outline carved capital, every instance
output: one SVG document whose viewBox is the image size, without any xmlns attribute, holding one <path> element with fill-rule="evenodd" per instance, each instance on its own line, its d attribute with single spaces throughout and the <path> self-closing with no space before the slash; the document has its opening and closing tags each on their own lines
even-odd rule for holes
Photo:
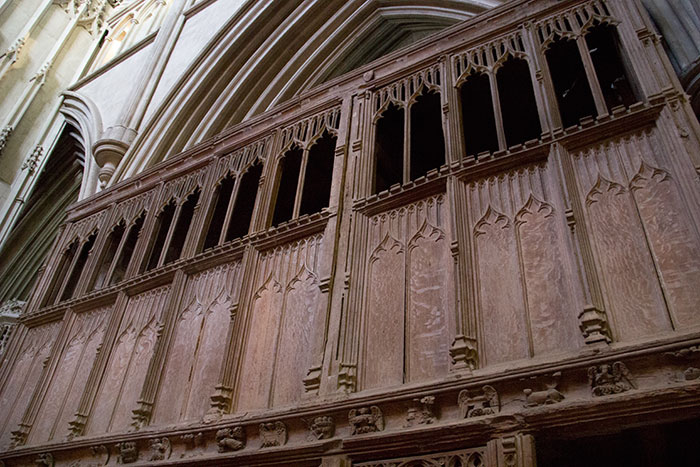
<svg viewBox="0 0 700 467">
<path fill-rule="evenodd" d="M 449 351 L 452 363 L 452 370 L 455 371 L 465 370 L 472 371 L 478 366 L 478 354 L 476 340 L 462 335 L 457 335 L 455 338 Z"/>
<path fill-rule="evenodd" d="M 603 343 L 610 343 L 611 341 L 610 332 L 607 321 L 607 317 L 603 311 L 597 309 L 593 306 L 586 306 L 583 311 L 579 316 L 579 327 L 584 337 L 584 341 L 588 344 Z"/>
<path fill-rule="evenodd" d="M 322 370 L 320 365 L 310 368 L 307 372 L 307 374 L 303 381 L 305 395 L 313 396 L 318 394 L 320 385 Z"/>
<path fill-rule="evenodd" d="M 76 437 L 82 436 L 84 432 L 87 420 L 86 416 L 80 414 L 76 414 L 74 419 L 69 422 L 69 431 L 66 437 L 68 441 Z"/>
<path fill-rule="evenodd" d="M 39 164 L 39 162 L 43 154 L 44 149 L 42 145 L 37 145 L 34 149 L 31 155 L 25 161 L 21 167 L 21 170 L 27 170 L 29 175 L 32 175 L 36 170 Z"/>
<path fill-rule="evenodd" d="M 9 138 L 13 131 L 13 127 L 11 126 L 6 126 L 0 130 L 0 155 L 2 155 L 2 153 L 9 139 Z"/>
<path fill-rule="evenodd" d="M 210 398 L 210 408 L 204 418 L 204 423 L 210 423 L 221 418 L 222 415 L 229 412 L 232 400 L 232 394 L 230 389 L 222 385 L 216 386 L 215 393 Z"/>
<path fill-rule="evenodd" d="M 338 389 L 342 392 L 348 394 L 352 393 L 356 391 L 356 385 L 357 381 L 356 376 L 356 365 L 352 364 L 341 364 L 338 377 Z"/>
<path fill-rule="evenodd" d="M 20 423 L 17 430 L 11 432 L 11 443 L 10 448 L 13 449 L 17 447 L 25 445 L 28 437 L 29 432 L 31 427 L 25 424 Z"/>
<path fill-rule="evenodd" d="M 131 425 L 135 431 L 138 431 L 149 423 L 152 415 L 153 404 L 143 401 L 138 401 L 138 407 L 132 411 L 132 421 Z"/>
</svg>

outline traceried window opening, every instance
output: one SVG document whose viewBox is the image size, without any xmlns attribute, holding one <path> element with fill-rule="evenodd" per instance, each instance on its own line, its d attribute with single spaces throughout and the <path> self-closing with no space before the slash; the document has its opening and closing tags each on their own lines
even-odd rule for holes
<svg viewBox="0 0 700 467">
<path fill-rule="evenodd" d="M 90 290 L 96 290 L 102 288 L 106 281 L 110 268 L 115 257 L 123 236 L 126 230 L 126 224 L 122 219 L 114 228 L 110 233 L 103 249 L 102 256 L 99 261 L 96 274 L 91 285 Z"/>
<path fill-rule="evenodd" d="M 442 121 L 442 108 L 440 94 L 434 91 L 428 92 L 424 90 L 417 98 L 410 108 L 411 121 L 410 126 L 410 178 L 414 180 L 424 175 L 431 170 L 438 168 L 445 163 L 445 145 Z"/>
<path fill-rule="evenodd" d="M 498 150 L 498 141 L 489 76 L 483 73 L 472 72 L 460 87 L 460 92 L 462 116 L 462 122 L 465 144 L 465 151 L 467 155 L 475 155 L 485 151 L 494 152 Z"/>
<path fill-rule="evenodd" d="M 508 148 L 533 139 L 538 139 L 541 135 L 541 129 L 538 111 L 527 61 L 510 57 L 497 72 L 497 81 L 503 127 Z"/>
<path fill-rule="evenodd" d="M 61 301 L 69 299 L 73 297 L 76 288 L 95 241 L 97 234 L 96 232 L 91 234 L 81 248 L 80 253 L 74 265 L 61 297 Z"/>
<path fill-rule="evenodd" d="M 311 147 L 309 150 L 305 173 L 300 209 L 299 215 L 310 214 L 318 212 L 329 205 L 334 157 L 337 138 L 331 135 L 326 131 Z"/>
<path fill-rule="evenodd" d="M 145 219 L 145 212 L 143 212 L 136 220 L 129 230 L 128 234 L 116 263 L 109 282 L 109 286 L 115 284 L 121 281 L 126 275 L 127 270 L 136 247 L 137 242 Z"/>
<path fill-rule="evenodd" d="M 586 35 L 586 42 L 607 107 L 609 111 L 618 106 L 623 106 L 627 107 L 639 101 L 626 68 L 618 35 L 614 26 L 600 24 L 590 29 Z"/>
<path fill-rule="evenodd" d="M 261 163 L 255 163 L 245 172 L 241 178 L 240 185 L 237 192 L 231 217 L 226 234 L 226 241 L 230 241 L 234 239 L 242 237 L 248 234 L 254 210 L 257 192 L 263 168 Z"/>
<path fill-rule="evenodd" d="M 556 95 L 563 126 L 565 128 L 578 124 L 581 118 L 588 116 L 596 117 L 597 113 L 593 97 L 576 41 L 559 39 L 553 42 L 545 53 Z"/>
<path fill-rule="evenodd" d="M 166 253 L 164 264 L 167 264 L 180 258 L 199 199 L 201 190 L 197 189 L 187 197 L 180 210 L 173 234 Z"/>
<path fill-rule="evenodd" d="M 404 127 L 404 109 L 392 103 L 384 112 L 376 124 L 376 129 L 374 150 L 375 170 L 375 194 L 388 189 L 395 184 L 401 184 L 403 180 Z"/>
<path fill-rule="evenodd" d="M 159 260 L 167 238 L 168 232 L 170 228 L 176 208 L 175 200 L 171 200 L 161 211 L 156 220 L 155 236 L 153 238 L 147 265 L 146 270 L 150 270 L 158 266 Z"/>
<path fill-rule="evenodd" d="M 294 211 L 294 207 L 303 153 L 303 149 L 294 147 L 287 151 L 280 161 L 278 171 L 280 177 L 272 223 L 275 226 L 292 219 Z"/>
<path fill-rule="evenodd" d="M 42 306 L 46 306 L 54 304 L 65 278 L 72 263 L 79 246 L 79 242 L 76 238 L 63 253 L 49 290 L 47 293 Z"/>
<path fill-rule="evenodd" d="M 230 202 L 235 183 L 235 178 L 230 173 L 221 180 L 217 186 L 212 211 L 210 214 L 209 224 L 203 247 L 204 250 L 215 247 L 219 242 Z"/>
</svg>

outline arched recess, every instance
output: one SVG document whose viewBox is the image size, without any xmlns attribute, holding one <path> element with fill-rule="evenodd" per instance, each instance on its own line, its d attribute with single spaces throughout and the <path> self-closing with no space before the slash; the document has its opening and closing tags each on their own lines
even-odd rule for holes
<svg viewBox="0 0 700 467">
<path fill-rule="evenodd" d="M 77 200 L 83 176 L 84 148 L 81 136 L 71 124 L 65 124 L 44 165 L 14 225 L 0 251 L 0 303 L 12 299 L 27 300 L 43 262 L 56 237 L 60 226 L 65 219 L 67 208 Z"/>
<path fill-rule="evenodd" d="M 135 175 L 164 157 L 168 157 L 254 115 L 258 114 L 350 69 L 359 67 L 385 54 L 500 4 L 502 0 L 482 1 L 372 0 L 327 0 L 323 2 L 304 2 L 300 0 L 282 2 L 266 1 L 250 2 L 217 33 L 171 90 L 150 120 L 146 123 L 118 166 L 110 184 Z"/>
<path fill-rule="evenodd" d="M 76 129 L 83 147 L 85 162 L 82 181 L 78 198 L 83 199 L 97 192 L 99 167 L 94 160 L 92 149 L 93 145 L 100 137 L 103 131 L 102 119 L 98 108 L 92 100 L 75 92 L 65 91 L 63 95 L 64 99 L 60 110 L 69 124 Z"/>
</svg>

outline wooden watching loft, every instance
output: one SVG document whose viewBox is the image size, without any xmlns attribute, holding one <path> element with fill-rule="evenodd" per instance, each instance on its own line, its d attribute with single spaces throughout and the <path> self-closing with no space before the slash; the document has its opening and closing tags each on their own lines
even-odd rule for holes
<svg viewBox="0 0 700 467">
<path fill-rule="evenodd" d="M 669 451 L 700 425 L 700 316 L 700 128 L 646 14 L 636 0 L 516 0 L 324 84 L 294 100 L 236 126 L 121 183 L 71 207 L 0 367 L 0 460 L 7 465 L 103 465 L 119 463 L 177 465 L 402 465 L 499 466 L 576 465 L 574 458 L 600 446 L 624 447 L 635 460 L 635 443 L 653 428 Z M 597 465 L 621 465 L 608 458 Z"/>
</svg>

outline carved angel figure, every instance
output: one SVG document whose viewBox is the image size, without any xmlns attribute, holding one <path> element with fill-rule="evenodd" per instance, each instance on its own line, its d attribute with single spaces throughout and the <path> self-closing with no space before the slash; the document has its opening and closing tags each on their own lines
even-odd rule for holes
<svg viewBox="0 0 700 467">
<path fill-rule="evenodd" d="M 467 418 L 497 414 L 500 410 L 500 400 L 497 392 L 491 385 L 484 385 L 480 391 L 473 392 L 465 389 L 460 392 L 458 396 L 458 405 L 459 403 L 462 418 Z"/>
<path fill-rule="evenodd" d="M 216 434 L 216 438 L 219 452 L 236 451 L 245 447 L 246 441 L 246 437 L 244 429 L 240 426 L 235 426 L 237 427 L 219 429 Z"/>
<path fill-rule="evenodd" d="M 287 432 L 285 424 L 280 421 L 274 422 L 260 423 L 260 434 L 262 441 L 261 447 L 263 448 L 267 447 L 280 446 L 285 444 L 287 440 Z"/>
<path fill-rule="evenodd" d="M 611 365 L 609 364 L 602 364 L 598 366 L 593 366 L 588 369 L 588 375 L 592 390 L 594 396 L 600 396 L 621 393 L 633 388 L 630 372 L 622 362 L 615 362 Z"/>
<path fill-rule="evenodd" d="M 365 407 L 350 410 L 348 420 L 352 427 L 352 435 L 368 433 L 380 431 L 384 429 L 384 422 L 381 410 L 376 406 L 369 407 Z"/>
<path fill-rule="evenodd" d="M 171 451 L 171 444 L 167 436 L 162 438 L 155 438 L 150 440 L 150 448 L 151 452 L 150 459 L 151 461 L 155 461 L 164 460 L 170 457 Z"/>
</svg>

